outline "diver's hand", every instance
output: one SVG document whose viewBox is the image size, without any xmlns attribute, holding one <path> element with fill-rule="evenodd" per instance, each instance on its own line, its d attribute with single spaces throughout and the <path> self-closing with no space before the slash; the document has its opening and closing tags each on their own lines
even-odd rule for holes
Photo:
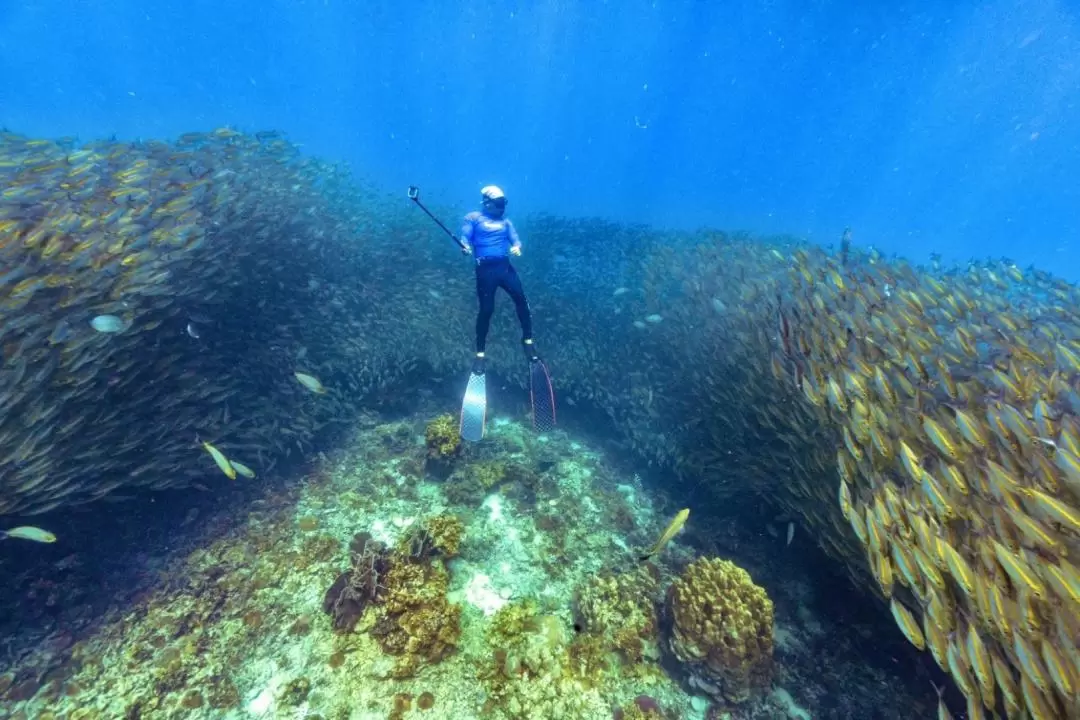
<svg viewBox="0 0 1080 720">
<path fill-rule="evenodd" d="M 471 255 L 472 253 L 472 249 L 470 246 L 466 245 L 462 245 L 461 250 L 462 254 L 465 255 Z"/>
<path fill-rule="evenodd" d="M 519 246 L 512 246 L 510 249 L 510 253 L 516 256 L 520 256 L 521 254 L 521 247 Z"/>
</svg>

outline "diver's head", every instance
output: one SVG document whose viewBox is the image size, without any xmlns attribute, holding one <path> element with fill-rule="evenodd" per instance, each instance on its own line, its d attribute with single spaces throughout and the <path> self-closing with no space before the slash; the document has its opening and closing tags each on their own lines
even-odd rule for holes
<svg viewBox="0 0 1080 720">
<path fill-rule="evenodd" d="M 499 187 L 492 185 L 482 188 L 481 193 L 482 207 L 484 214 L 493 219 L 499 219 L 504 215 L 507 202 L 505 195 Z"/>
</svg>

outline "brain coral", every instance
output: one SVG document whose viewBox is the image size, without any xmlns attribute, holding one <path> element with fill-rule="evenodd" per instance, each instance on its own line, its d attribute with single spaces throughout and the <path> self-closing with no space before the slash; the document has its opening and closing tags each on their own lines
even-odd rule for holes
<svg viewBox="0 0 1080 720">
<path fill-rule="evenodd" d="M 667 593 L 667 610 L 671 623 L 669 647 L 682 664 L 690 685 L 718 700 L 734 703 L 746 701 L 755 690 L 765 687 L 771 679 L 773 643 L 773 604 L 763 589 L 755 584 L 746 571 L 727 560 L 701 558 L 690 564 L 681 576 L 674 581 Z"/>
</svg>

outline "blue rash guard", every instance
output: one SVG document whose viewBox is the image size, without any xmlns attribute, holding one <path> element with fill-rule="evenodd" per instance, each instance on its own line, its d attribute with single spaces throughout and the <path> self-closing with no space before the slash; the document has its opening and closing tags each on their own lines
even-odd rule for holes
<svg viewBox="0 0 1080 720">
<path fill-rule="evenodd" d="M 476 258 L 507 257 L 512 246 L 520 246 L 520 241 L 516 231 L 509 219 L 493 219 L 481 212 L 475 211 L 466 215 L 461 232 L 462 240 L 471 247 Z"/>
<path fill-rule="evenodd" d="M 521 325 L 525 350 L 531 361 L 536 359 L 535 346 L 532 342 L 532 328 L 531 313 L 519 277 L 509 261 L 510 248 L 520 246 L 520 240 L 511 222 L 507 219 L 494 219 L 481 212 L 474 211 L 466 215 L 461 233 L 462 240 L 471 248 L 476 259 L 476 285 L 479 307 L 476 323 L 476 348 L 479 358 L 483 357 L 493 311 L 496 290 L 501 287 L 512 297 Z"/>
</svg>

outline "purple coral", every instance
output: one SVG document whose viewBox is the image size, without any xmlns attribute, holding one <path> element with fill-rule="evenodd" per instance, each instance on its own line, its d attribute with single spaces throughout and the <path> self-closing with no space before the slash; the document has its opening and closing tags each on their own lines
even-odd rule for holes
<svg viewBox="0 0 1080 720">
<path fill-rule="evenodd" d="M 340 574 L 324 595 L 323 611 L 331 615 L 333 629 L 346 633 L 353 629 L 369 604 L 378 602 L 386 589 L 381 580 L 389 569 L 390 563 L 388 550 L 383 543 L 373 540 L 368 533 L 357 533 L 350 544 L 351 568 Z"/>
<path fill-rule="evenodd" d="M 660 713 L 661 709 L 658 702 L 652 697 L 643 694 L 636 697 L 635 699 L 635 703 L 642 712 L 646 713 L 651 712 Z"/>
</svg>

